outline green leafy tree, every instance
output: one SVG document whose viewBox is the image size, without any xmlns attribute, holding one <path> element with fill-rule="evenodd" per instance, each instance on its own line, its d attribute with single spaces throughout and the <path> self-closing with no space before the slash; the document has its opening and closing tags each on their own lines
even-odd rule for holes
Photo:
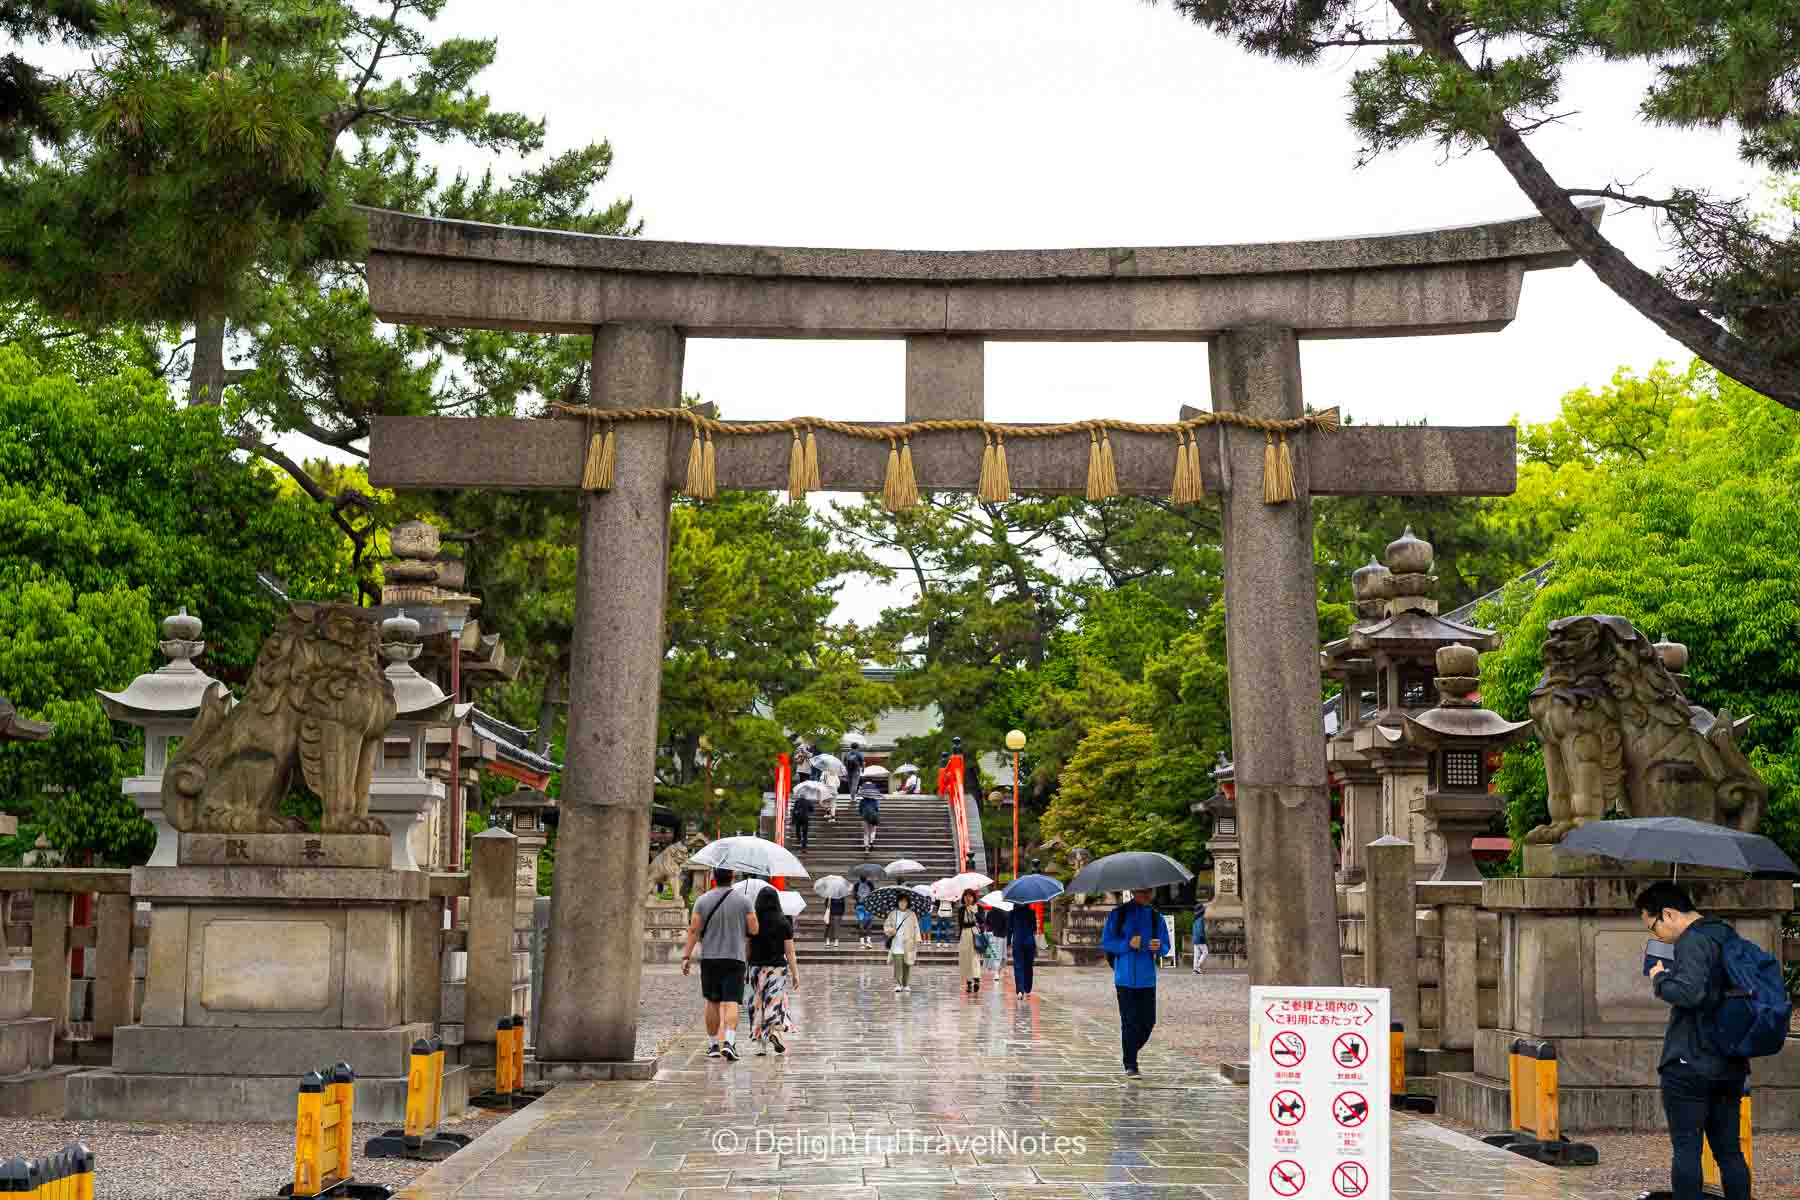
<svg viewBox="0 0 1800 1200">
<path fill-rule="evenodd" d="M 1349 78 L 1350 122 L 1363 141 L 1362 160 L 1422 141 L 1448 152 L 1491 151 L 1534 206 L 1605 285 L 1706 363 L 1782 404 L 1800 409 L 1800 235 L 1790 209 L 1777 216 L 1762 215 L 1749 199 L 1678 186 L 1655 196 L 1606 180 L 1560 181 L 1530 145 L 1530 133 L 1560 119 L 1567 74 L 1581 62 L 1637 62 L 1651 68 L 1637 112 L 1647 123 L 1680 128 L 1737 131 L 1739 155 L 1747 165 L 1786 173 L 1800 168 L 1799 9 L 1783 4 L 1720 5 L 1698 0 L 1570 5 L 1541 0 L 1505 4 L 1429 3 L 1395 0 L 1379 5 L 1241 0 L 1169 0 L 1176 12 L 1235 41 L 1249 52 L 1301 64 L 1318 64 L 1339 48 L 1373 54 Z M 1657 214 L 1673 252 L 1671 265 L 1655 276 L 1637 266 L 1576 208 L 1579 201 L 1596 198 Z"/>
<path fill-rule="evenodd" d="M 1142 723 L 1123 718 L 1095 728 L 1081 743 L 1063 770 L 1059 790 L 1042 817 L 1041 832 L 1070 846 L 1084 846 L 1097 856 L 1125 850 L 1154 850 L 1188 863 L 1198 861 L 1202 854 L 1201 831 L 1187 807 L 1203 785 L 1209 764 L 1195 762 L 1196 755 L 1186 751 L 1171 753 L 1159 750 L 1155 731 Z"/>
<path fill-rule="evenodd" d="M 1636 450 L 1609 451 L 1588 392 L 1573 393 L 1560 418 L 1571 445 L 1570 462 L 1584 458 L 1596 471 L 1577 527 L 1555 546 L 1555 571 L 1542 589 L 1512 588 L 1487 615 L 1507 637 L 1504 648 L 1484 658 L 1484 700 L 1512 720 L 1527 716 L 1527 698 L 1542 670 L 1542 642 L 1549 621 L 1586 612 L 1623 615 L 1651 638 L 1667 637 L 1690 646 L 1690 700 L 1709 709 L 1756 715 L 1742 744 L 1771 785 L 1770 809 L 1762 829 L 1792 854 L 1800 851 L 1800 667 L 1792 651 L 1792 631 L 1800 615 L 1800 453 L 1794 418 L 1741 385 L 1703 367 L 1683 377 L 1680 387 L 1663 393 L 1668 415 L 1649 422 Z M 1500 779 L 1515 837 L 1547 819 L 1541 750 L 1530 742 L 1509 752 Z"/>
<path fill-rule="evenodd" d="M 63 851 L 124 863 L 148 850 L 149 827 L 119 793 L 119 781 L 140 762 L 138 744 L 110 726 L 93 690 L 117 690 L 159 661 L 153 650 L 159 619 L 183 605 L 206 620 L 207 670 L 228 681 L 243 679 L 282 605 L 257 579 L 258 571 L 281 577 L 296 598 L 343 598 L 348 584 L 334 538 L 302 503 L 281 500 L 275 477 L 262 466 L 240 461 L 210 414 L 177 409 L 158 380 L 139 370 L 84 384 L 45 371 L 17 348 L 0 348 L 0 641 L 0 689 L 28 713 L 58 724 L 52 743 L 0 746 L 0 808 L 34 817 Z"/>
</svg>

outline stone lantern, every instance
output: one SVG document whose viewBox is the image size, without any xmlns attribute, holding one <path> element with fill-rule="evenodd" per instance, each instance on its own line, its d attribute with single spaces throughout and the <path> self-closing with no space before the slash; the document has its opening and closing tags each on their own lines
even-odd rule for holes
<svg viewBox="0 0 1800 1200">
<path fill-rule="evenodd" d="M 1373 658 L 1352 648 L 1349 636 L 1327 645 L 1321 652 L 1321 673 L 1341 681 L 1341 690 L 1336 700 L 1337 724 L 1326 744 L 1326 758 L 1333 775 L 1341 784 L 1343 796 L 1342 853 L 1338 875 L 1340 885 L 1360 884 L 1365 876 L 1364 846 L 1383 834 L 1381 816 L 1382 784 L 1375 760 L 1355 747 L 1357 730 L 1373 723 L 1378 709 L 1377 672 Z M 1380 622 L 1386 615 L 1385 591 L 1392 572 L 1374 559 L 1351 574 L 1357 622 L 1352 630 L 1363 630 Z"/>
<path fill-rule="evenodd" d="M 177 866 L 178 835 L 165 818 L 161 793 L 163 775 L 171 754 L 191 728 L 207 692 L 220 684 L 193 663 L 205 650 L 202 621 L 183 609 L 163 621 L 159 649 L 170 661 L 155 671 L 137 676 L 123 692 L 97 691 L 104 710 L 110 718 L 145 730 L 144 774 L 124 779 L 121 790 L 140 809 L 156 830 L 156 845 L 146 866 Z"/>
<path fill-rule="evenodd" d="M 1410 527 L 1385 550 L 1385 572 L 1366 575 L 1367 604 L 1380 603 L 1381 616 L 1354 627 L 1336 654 L 1346 673 L 1366 680 L 1370 671 L 1355 662 L 1366 658 L 1374 673 L 1373 713 L 1359 699 L 1357 720 L 1350 730 L 1350 748 L 1374 768 L 1381 782 L 1380 833 L 1404 839 L 1414 845 L 1418 877 L 1433 878 L 1446 861 L 1447 845 L 1426 802 L 1431 777 L 1429 752 L 1403 736 L 1407 720 L 1437 706 L 1435 656 L 1440 648 L 1459 645 L 1483 652 L 1500 647 L 1498 634 L 1437 616 L 1437 603 L 1429 596 L 1437 581 L 1429 574 L 1433 559 L 1432 545 L 1415 536 Z"/>
<path fill-rule="evenodd" d="M 548 843 L 546 815 L 557 806 L 556 801 L 540 790 L 522 788 L 494 801 L 492 806 L 498 816 L 502 813 L 516 839 L 515 889 L 517 901 L 515 927 L 522 930 L 530 929 L 537 895 L 538 856 Z"/>
<path fill-rule="evenodd" d="M 1211 773 L 1217 789 L 1210 798 L 1193 806 L 1195 811 L 1203 812 L 1212 818 L 1213 828 L 1207 845 L 1213 864 L 1215 894 L 1204 910 L 1209 945 L 1215 953 L 1225 955 L 1220 965 L 1230 965 L 1245 956 L 1245 917 L 1239 868 L 1240 844 L 1235 796 L 1234 766 L 1221 752 Z"/>
<path fill-rule="evenodd" d="M 1532 735 L 1532 721 L 1509 722 L 1481 706 L 1475 697 L 1479 684 L 1478 653 L 1470 646 L 1454 645 L 1436 650 L 1438 706 L 1414 716 L 1403 716 L 1403 741 L 1427 754 L 1429 787 L 1424 796 L 1424 810 L 1445 846 L 1445 856 L 1430 879 L 1445 882 L 1474 882 L 1482 878 L 1471 853 L 1471 839 L 1486 833 L 1494 817 L 1501 811 L 1506 798 L 1489 791 L 1492 767 L 1499 748 Z"/>
<path fill-rule="evenodd" d="M 402 612 L 382 622 L 380 651 L 387 664 L 384 673 L 395 691 L 396 715 L 385 736 L 382 755 L 371 780 L 369 812 L 387 826 L 391 844 L 391 870 L 420 871 L 413 844 L 415 828 L 426 821 L 428 812 L 445 797 L 445 784 L 429 776 L 426 769 L 426 740 L 429 727 L 460 722 L 472 705 L 456 706 L 436 684 L 417 673 L 411 664 L 422 651 L 419 622 Z"/>
</svg>

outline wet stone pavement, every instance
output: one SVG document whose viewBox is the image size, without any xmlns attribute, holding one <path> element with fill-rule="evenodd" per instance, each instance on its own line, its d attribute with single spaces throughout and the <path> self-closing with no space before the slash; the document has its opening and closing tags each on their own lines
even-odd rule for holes
<svg viewBox="0 0 1800 1200">
<path fill-rule="evenodd" d="M 1122 1075 L 1116 1023 L 1097 1002 L 1070 1003 L 1064 979 L 1030 998 L 985 988 L 980 998 L 964 998 L 954 969 L 916 970 L 911 995 L 897 995 L 879 967 L 803 967 L 806 989 L 792 1000 L 797 1028 L 787 1056 L 755 1056 L 746 1039 L 740 1063 L 705 1058 L 707 1038 L 698 1025 L 675 1039 L 652 1082 L 563 1084 L 397 1194 L 405 1200 L 499 1200 L 512 1197 L 833 1197 L 890 1200 L 931 1197 L 1247 1200 L 1247 1090 L 1220 1081 L 1189 1054 L 1158 1037 L 1141 1053 L 1142 1079 L 1128 1082 Z M 1575 1176 L 1540 1167 L 1424 1121 L 1396 1113 L 1393 1128 L 1394 1196 L 1601 1200 Z M 691 981 L 693 1011 L 698 1011 L 698 981 Z"/>
</svg>

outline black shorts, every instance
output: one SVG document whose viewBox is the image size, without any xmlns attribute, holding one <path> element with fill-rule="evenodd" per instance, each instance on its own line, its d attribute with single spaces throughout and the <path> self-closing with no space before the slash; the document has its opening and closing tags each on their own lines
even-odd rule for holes
<svg viewBox="0 0 1800 1200">
<path fill-rule="evenodd" d="M 745 961 L 724 959 L 702 959 L 700 963 L 702 994 L 705 1001 L 738 1003 L 742 1001 L 746 975 Z"/>
<path fill-rule="evenodd" d="M 879 818 L 878 814 L 865 814 L 862 818 L 863 822 L 869 826 L 874 827 L 879 825 Z"/>
</svg>

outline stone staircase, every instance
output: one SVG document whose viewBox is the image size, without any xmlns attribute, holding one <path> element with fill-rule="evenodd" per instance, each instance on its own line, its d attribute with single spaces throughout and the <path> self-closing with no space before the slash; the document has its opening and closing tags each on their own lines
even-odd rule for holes
<svg viewBox="0 0 1800 1200">
<path fill-rule="evenodd" d="M 826 902 L 812 891 L 812 881 L 834 873 L 853 881 L 848 869 L 864 862 L 888 863 L 906 857 L 923 864 L 925 871 L 904 881 L 908 884 L 929 883 L 960 871 L 948 807 L 939 796 L 929 795 L 887 795 L 880 798 L 880 824 L 874 851 L 865 853 L 862 844 L 863 825 L 849 796 L 839 796 L 837 821 L 831 824 L 821 810 L 812 817 L 807 848 L 802 850 L 790 828 L 787 845 L 807 867 L 810 879 L 793 881 L 793 887 L 806 897 L 808 908 L 796 919 L 796 951 L 808 962 L 886 960 L 876 924 L 872 948 L 865 950 L 858 946 L 853 906 L 847 899 L 839 946 L 824 946 Z M 920 946 L 920 961 L 956 961 L 955 943 L 927 943 Z"/>
</svg>

